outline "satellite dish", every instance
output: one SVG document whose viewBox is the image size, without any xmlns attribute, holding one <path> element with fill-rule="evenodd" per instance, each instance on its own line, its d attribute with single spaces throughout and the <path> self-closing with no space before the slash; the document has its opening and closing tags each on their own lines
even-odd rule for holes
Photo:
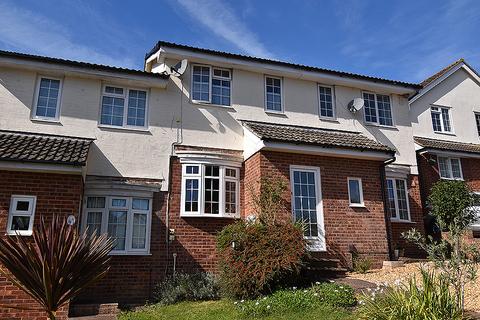
<svg viewBox="0 0 480 320">
<path fill-rule="evenodd" d="M 67 218 L 67 224 L 71 226 L 75 224 L 76 221 L 75 216 L 71 215 L 70 214 Z"/>
<path fill-rule="evenodd" d="M 355 113 L 360 110 L 360 109 L 364 107 L 364 103 L 365 103 L 364 99 L 360 98 L 356 98 L 349 102 L 348 106 L 348 110 L 353 113 Z"/>
<path fill-rule="evenodd" d="M 183 59 L 174 66 L 170 67 L 169 74 L 179 77 L 184 73 L 188 65 L 188 61 L 187 59 Z"/>
</svg>

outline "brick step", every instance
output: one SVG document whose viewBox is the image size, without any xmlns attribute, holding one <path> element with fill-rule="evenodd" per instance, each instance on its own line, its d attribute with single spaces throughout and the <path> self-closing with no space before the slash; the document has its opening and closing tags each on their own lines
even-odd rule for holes
<svg viewBox="0 0 480 320">
<path fill-rule="evenodd" d="M 307 260 L 305 265 L 309 267 L 339 267 L 341 263 L 339 259 L 331 258 L 312 258 L 308 260 Z"/>
<path fill-rule="evenodd" d="M 116 316 L 120 311 L 117 303 L 110 303 L 100 304 L 71 304 L 70 306 L 69 315 L 72 320 L 76 318 L 81 319 L 86 319 L 83 317 L 97 317 L 94 319 L 115 319 Z"/>
</svg>

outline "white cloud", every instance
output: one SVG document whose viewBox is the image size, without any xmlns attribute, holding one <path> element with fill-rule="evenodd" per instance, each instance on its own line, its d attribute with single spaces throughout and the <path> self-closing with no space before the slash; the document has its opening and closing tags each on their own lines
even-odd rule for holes
<svg viewBox="0 0 480 320">
<path fill-rule="evenodd" d="M 239 18 L 232 9 L 220 0 L 176 0 L 187 12 L 193 18 L 206 27 L 216 35 L 230 42 L 246 53 L 250 55 L 261 57 L 270 58 L 274 57 L 259 40 L 255 33 L 250 30 Z"/>
<path fill-rule="evenodd" d="M 132 59 L 124 57 L 120 58 L 101 53 L 94 49 L 84 45 L 75 42 L 73 38 L 64 26 L 41 15 L 25 9 L 16 6 L 12 3 L 5 2 L 0 4 L 0 41 L 11 50 L 49 56 L 95 63 L 134 68 L 135 64 Z"/>
</svg>

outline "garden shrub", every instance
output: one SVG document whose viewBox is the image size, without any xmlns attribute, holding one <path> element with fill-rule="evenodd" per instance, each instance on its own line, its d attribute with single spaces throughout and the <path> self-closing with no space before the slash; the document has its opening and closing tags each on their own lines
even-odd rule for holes
<svg viewBox="0 0 480 320">
<path fill-rule="evenodd" d="M 373 263 L 371 259 L 367 258 L 355 258 L 353 262 L 354 271 L 359 273 L 364 274 L 371 269 Z"/>
<path fill-rule="evenodd" d="M 458 320 L 462 319 L 462 309 L 456 302 L 455 296 L 449 289 L 449 284 L 448 280 L 431 272 L 421 269 L 421 279 L 422 283 L 418 286 L 415 277 L 411 278 L 407 284 L 403 284 L 399 282 L 392 288 L 378 288 L 362 298 L 359 302 L 361 306 L 359 313 L 361 319 L 388 320 L 392 319 L 405 320 L 429 320 L 433 319 L 444 320 Z"/>
<path fill-rule="evenodd" d="M 156 285 L 154 289 L 153 296 L 154 302 L 164 305 L 172 304 L 183 301 L 215 300 L 219 298 L 219 285 L 215 275 L 208 273 L 197 273 L 193 274 L 178 274 L 168 277 L 164 280 Z"/>
<path fill-rule="evenodd" d="M 243 298 L 253 298 L 263 293 L 269 292 L 279 284 L 285 278 L 293 276 L 299 272 L 302 260 L 306 250 L 306 245 L 303 235 L 302 227 L 289 222 L 266 225 L 258 222 L 250 224 L 243 221 L 224 227 L 217 239 L 220 271 L 220 283 L 225 294 L 232 297 Z"/>
<path fill-rule="evenodd" d="M 243 300 L 235 302 L 236 307 L 245 318 L 265 317 L 270 315 L 302 311 L 315 308 L 324 305 L 328 305 L 338 307 L 350 307 L 355 305 L 356 301 L 354 291 L 351 287 L 328 283 L 322 283 L 314 286 L 308 289 L 298 289 L 294 288 L 287 290 L 279 290 L 271 295 L 252 300 Z"/>
</svg>

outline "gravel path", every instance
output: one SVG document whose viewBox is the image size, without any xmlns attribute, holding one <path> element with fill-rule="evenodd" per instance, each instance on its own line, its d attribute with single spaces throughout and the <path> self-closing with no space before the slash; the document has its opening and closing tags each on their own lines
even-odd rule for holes
<svg viewBox="0 0 480 320">
<path fill-rule="evenodd" d="M 416 275 L 418 280 L 420 276 L 419 268 L 421 263 L 409 263 L 402 267 L 391 270 L 386 270 L 380 269 L 368 271 L 366 274 L 361 274 L 353 272 L 347 274 L 347 279 L 358 279 L 378 284 L 387 282 L 389 285 L 393 285 L 396 280 L 399 279 L 403 282 L 408 281 L 409 277 Z M 477 280 L 467 285 L 465 289 L 465 306 L 466 310 L 480 313 L 480 278 L 477 278 Z M 431 264 L 427 265 L 431 267 Z M 480 267 L 479 269 L 479 275 L 480 273 Z"/>
</svg>

